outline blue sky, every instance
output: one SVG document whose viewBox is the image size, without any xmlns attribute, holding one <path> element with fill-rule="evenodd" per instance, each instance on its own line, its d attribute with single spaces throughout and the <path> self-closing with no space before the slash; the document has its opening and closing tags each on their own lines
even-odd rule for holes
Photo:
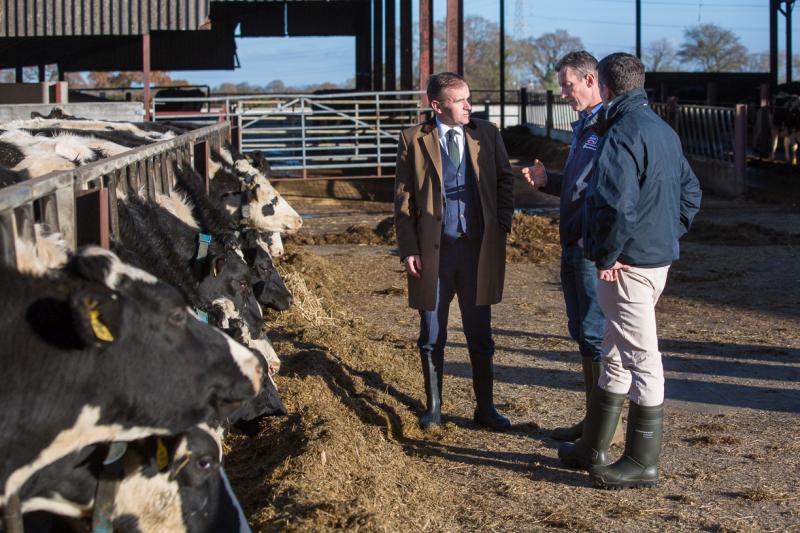
<svg viewBox="0 0 800 533">
<path fill-rule="evenodd" d="M 355 63 L 354 59 L 355 41 L 353 37 L 327 37 L 323 38 L 255 38 L 237 39 L 238 55 L 242 67 L 233 71 L 203 71 L 175 72 L 174 77 L 214 86 L 227 82 L 264 85 L 279 78 L 287 85 L 300 86 L 327 81 L 340 83 L 354 77 Z M 587 49 L 599 57 L 614 51 L 633 51 L 635 44 L 635 10 L 633 0 L 506 0 L 506 32 L 516 37 L 534 37 L 556 29 L 563 29 L 581 37 Z M 643 45 L 661 38 L 667 38 L 677 47 L 682 42 L 684 28 L 702 23 L 713 23 L 733 31 L 751 52 L 764 52 L 769 50 L 769 29 L 768 0 L 643 0 Z M 464 0 L 465 16 L 478 15 L 495 22 L 499 21 L 499 0 Z M 434 0 L 434 15 L 437 20 L 445 18 L 446 0 Z M 800 31 L 794 31 L 793 52 L 800 52 Z M 794 10 L 793 27 L 800 28 L 800 7 Z M 783 48 L 784 39 L 782 15 L 779 19 L 779 43 Z M 416 20 L 419 0 L 412 0 Z"/>
</svg>

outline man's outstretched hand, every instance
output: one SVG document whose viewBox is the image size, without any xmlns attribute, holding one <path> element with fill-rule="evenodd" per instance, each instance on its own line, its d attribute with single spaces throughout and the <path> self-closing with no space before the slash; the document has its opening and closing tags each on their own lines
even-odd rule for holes
<svg viewBox="0 0 800 533">
<path fill-rule="evenodd" d="M 522 177 L 532 186 L 536 188 L 541 188 L 547 184 L 547 174 L 544 165 L 537 158 L 534 162 L 533 166 L 522 168 Z"/>
</svg>

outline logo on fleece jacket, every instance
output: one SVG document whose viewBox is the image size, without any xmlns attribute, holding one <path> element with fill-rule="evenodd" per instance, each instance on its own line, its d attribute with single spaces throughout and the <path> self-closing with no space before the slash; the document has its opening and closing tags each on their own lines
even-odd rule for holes
<svg viewBox="0 0 800 533">
<path fill-rule="evenodd" d="M 585 149 L 597 150 L 597 146 L 599 142 L 599 137 L 595 134 L 591 134 L 584 144 L 583 147 Z"/>
</svg>

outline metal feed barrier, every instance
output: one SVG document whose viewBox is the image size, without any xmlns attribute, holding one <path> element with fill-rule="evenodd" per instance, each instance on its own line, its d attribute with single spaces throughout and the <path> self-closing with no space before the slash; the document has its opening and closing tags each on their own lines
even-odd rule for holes
<svg viewBox="0 0 800 533">
<path fill-rule="evenodd" d="M 312 170 L 374 169 L 377 176 L 382 176 L 385 168 L 395 166 L 397 138 L 401 129 L 418 123 L 421 112 L 425 112 L 421 105 L 422 91 L 395 91 L 391 92 L 358 92 L 316 95 L 306 94 L 229 96 L 225 97 L 154 99 L 154 107 L 157 101 L 210 103 L 211 112 L 185 112 L 155 113 L 156 120 L 192 121 L 199 122 L 226 119 L 238 126 L 238 143 L 242 152 L 262 151 L 273 170 L 304 177 Z"/>
<path fill-rule="evenodd" d="M 192 165 L 208 181 L 208 160 L 211 148 L 220 146 L 230 139 L 230 127 L 226 122 L 198 129 L 171 139 L 140 147 L 116 156 L 97 161 L 69 171 L 56 172 L 0 189 L 0 261 L 14 268 L 17 264 L 17 243 L 21 238 L 31 243 L 36 243 L 34 224 L 39 223 L 45 224 L 51 232 L 59 232 L 71 248 L 85 244 L 97 244 L 108 248 L 110 235 L 119 236 L 116 198 L 117 184 L 126 191 L 132 188 L 145 191 L 148 197 L 153 198 L 157 192 L 167 194 L 175 185 L 173 162 Z"/>
</svg>

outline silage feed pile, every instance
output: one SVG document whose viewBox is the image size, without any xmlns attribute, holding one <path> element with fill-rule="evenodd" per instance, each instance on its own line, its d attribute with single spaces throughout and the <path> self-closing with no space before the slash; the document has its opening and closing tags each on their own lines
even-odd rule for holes
<svg viewBox="0 0 800 533">
<path fill-rule="evenodd" d="M 237 494 L 256 531 L 320 531 L 336 529 L 379 531 L 384 530 L 455 529 L 440 482 L 427 476 L 407 448 L 422 437 L 414 413 L 420 402 L 403 395 L 386 383 L 398 384 L 405 390 L 415 390 L 418 381 L 416 356 L 410 361 L 403 342 L 378 342 L 365 336 L 358 319 L 348 315 L 329 289 L 346 290 L 348 278 L 333 262 L 310 254 L 290 254 L 281 263 L 296 301 L 291 310 L 268 317 L 273 342 L 283 361 L 277 383 L 290 415 L 268 420 L 257 438 L 230 437 L 226 467 L 234 485 L 254 488 Z"/>
</svg>

